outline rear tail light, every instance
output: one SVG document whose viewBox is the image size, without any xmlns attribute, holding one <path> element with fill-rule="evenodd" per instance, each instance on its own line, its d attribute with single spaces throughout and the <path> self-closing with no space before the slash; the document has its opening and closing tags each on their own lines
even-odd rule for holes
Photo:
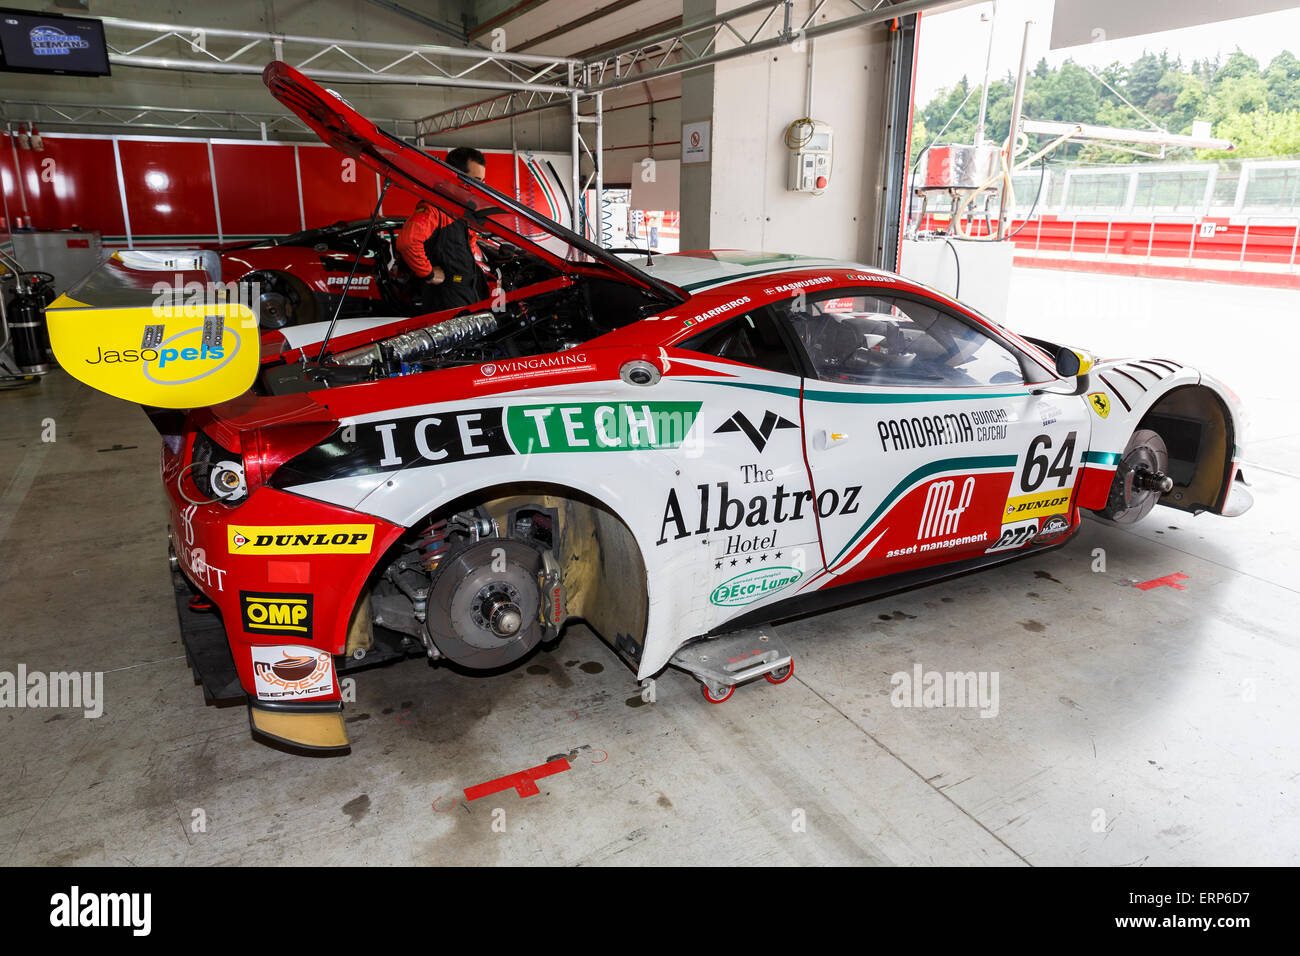
<svg viewBox="0 0 1300 956">
<path fill-rule="evenodd" d="M 297 423 L 269 426 L 248 430 L 240 433 L 244 475 L 249 493 L 267 482 L 276 469 L 286 462 L 323 441 L 337 429 L 338 423 L 333 421 Z"/>
</svg>

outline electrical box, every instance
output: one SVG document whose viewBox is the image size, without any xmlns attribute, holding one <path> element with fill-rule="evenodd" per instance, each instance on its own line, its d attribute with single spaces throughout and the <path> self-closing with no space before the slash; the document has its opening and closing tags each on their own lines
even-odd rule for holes
<svg viewBox="0 0 1300 956">
<path fill-rule="evenodd" d="M 787 144 L 791 150 L 790 169 L 788 188 L 793 191 L 819 192 L 829 187 L 832 164 L 832 146 L 833 132 L 829 124 L 813 120 L 801 120 L 791 125 L 787 133 Z"/>
</svg>

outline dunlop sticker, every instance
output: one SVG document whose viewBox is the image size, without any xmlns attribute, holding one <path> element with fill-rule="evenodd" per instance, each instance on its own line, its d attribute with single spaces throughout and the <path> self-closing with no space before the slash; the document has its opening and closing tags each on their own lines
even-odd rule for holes
<svg viewBox="0 0 1300 956">
<path fill-rule="evenodd" d="M 243 556 L 288 555 L 369 554 L 373 546 L 375 525 L 371 524 L 350 524 L 301 526 L 235 525 L 228 526 L 228 549 L 230 554 Z"/>
<path fill-rule="evenodd" d="M 1058 490 L 1045 491 L 1009 498 L 1003 515 L 1003 524 L 1030 518 L 1042 517 L 1067 511 L 1073 491 L 1072 487 Z"/>
</svg>

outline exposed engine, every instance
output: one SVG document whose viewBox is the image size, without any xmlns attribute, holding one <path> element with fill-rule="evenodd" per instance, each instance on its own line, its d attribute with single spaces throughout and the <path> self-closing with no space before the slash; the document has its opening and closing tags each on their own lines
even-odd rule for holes
<svg viewBox="0 0 1300 956">
<path fill-rule="evenodd" d="M 647 293 L 607 280 L 584 278 L 571 285 L 510 302 L 499 311 L 484 311 L 462 315 L 328 356 L 324 365 L 274 365 L 263 371 L 260 388 L 269 394 L 281 394 L 364 382 L 470 364 L 565 351 L 612 330 L 662 310 L 666 304 Z"/>
</svg>

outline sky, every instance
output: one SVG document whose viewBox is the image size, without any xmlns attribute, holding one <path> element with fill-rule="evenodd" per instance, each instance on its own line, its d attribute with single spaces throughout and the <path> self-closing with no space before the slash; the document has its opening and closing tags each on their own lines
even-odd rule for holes
<svg viewBox="0 0 1300 956">
<path fill-rule="evenodd" d="M 998 0 L 990 75 L 994 80 L 1018 69 L 1025 20 L 1034 20 L 1029 39 L 1029 69 L 1043 56 L 1054 67 L 1069 58 L 1080 64 L 1102 67 L 1116 60 L 1127 64 L 1146 52 L 1170 51 L 1188 64 L 1194 59 L 1213 58 L 1216 54 L 1225 59 L 1238 47 L 1264 64 L 1285 48 L 1300 56 L 1300 4 L 1296 9 L 1050 51 L 1053 0 Z M 923 16 L 916 82 L 916 103 L 926 105 L 940 89 L 956 84 L 965 73 L 973 86 L 981 82 L 988 48 L 988 23 L 980 23 L 980 15 L 989 13 L 992 3 L 979 3 L 950 12 Z"/>
</svg>

